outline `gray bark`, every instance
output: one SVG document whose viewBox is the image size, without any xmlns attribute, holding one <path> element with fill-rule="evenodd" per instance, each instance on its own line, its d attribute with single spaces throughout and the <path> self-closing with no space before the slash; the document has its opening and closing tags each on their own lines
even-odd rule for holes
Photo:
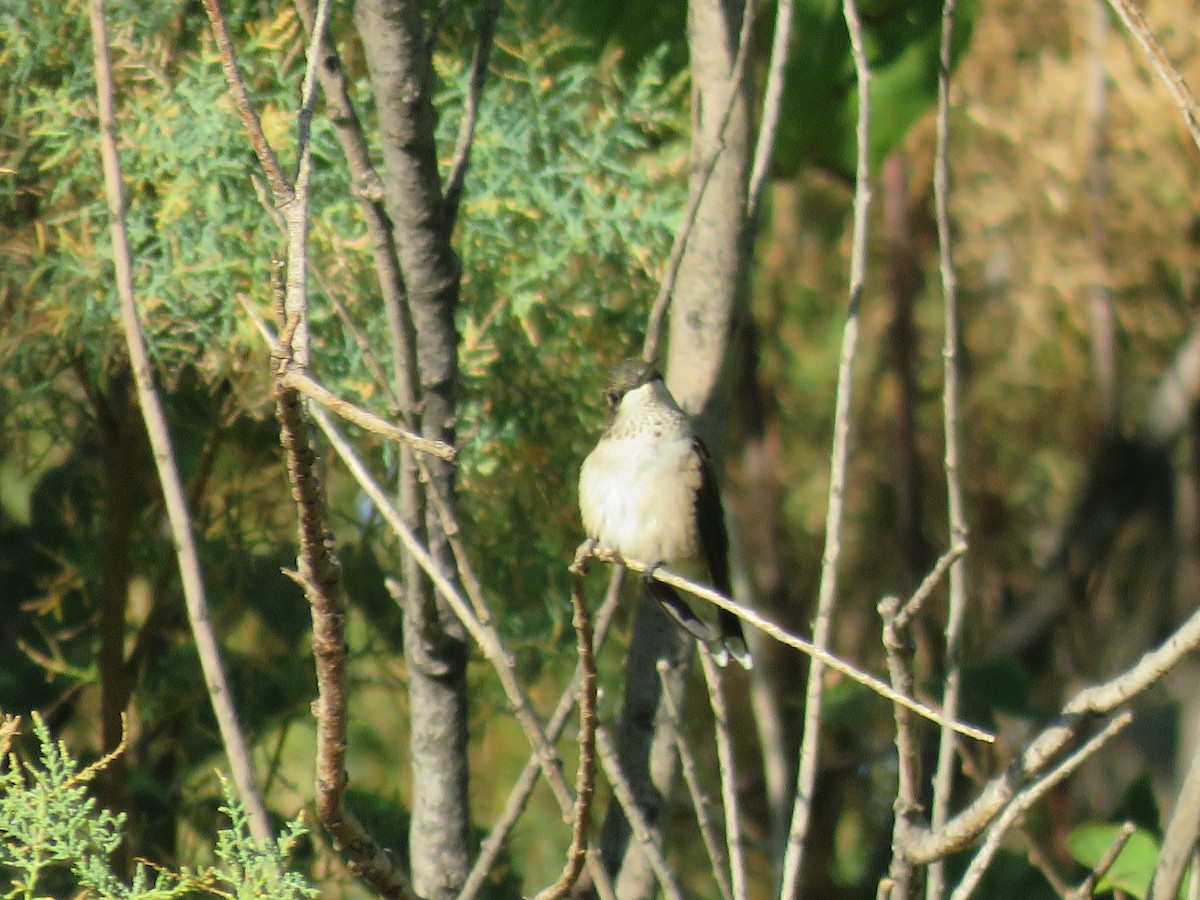
<svg viewBox="0 0 1200 900">
<path fill-rule="evenodd" d="M 378 109 L 384 161 L 384 197 L 416 331 L 416 352 L 420 383 L 420 426 L 424 435 L 453 443 L 457 374 L 457 335 L 453 324 L 459 286 L 459 266 L 451 248 L 437 166 L 429 59 L 425 50 L 420 6 L 412 0 L 359 0 L 354 12 Z M 434 595 L 426 579 L 405 564 L 405 654 L 410 670 L 412 805 L 410 848 L 414 889 L 422 898 L 454 897 L 465 879 L 470 863 L 467 744 L 466 642 L 463 627 L 448 606 Z M 430 510 L 426 527 L 430 550 L 447 573 L 455 570 L 435 514 Z M 406 465 L 404 512 L 418 521 L 425 514 L 417 481 Z M 431 486 L 450 499 L 453 494 L 452 469 L 442 461 L 430 459 Z"/>
<path fill-rule="evenodd" d="M 730 403 L 728 371 L 735 323 L 745 306 L 746 280 L 750 251 L 746 218 L 746 192 L 752 148 L 749 109 L 744 86 L 731 85 L 743 12 L 741 0 L 692 0 L 689 6 L 688 29 L 693 89 L 692 191 L 704 191 L 682 260 L 672 300 L 666 373 L 669 388 L 682 407 L 696 417 L 696 427 L 718 461 L 723 458 Z M 626 688 L 617 746 L 623 766 L 646 817 L 660 837 L 666 817 L 661 815 L 675 778 L 678 762 L 668 727 L 662 688 L 681 700 L 694 642 L 670 622 L 654 604 L 640 603 L 626 670 Z M 629 829 L 617 804 L 611 803 L 606 818 L 601 840 L 603 857 L 621 898 L 653 897 L 655 877 L 643 853 L 629 842 Z M 721 151 L 705 184 L 706 164 L 719 146 Z M 664 677 L 655 668 L 659 658 L 672 662 Z"/>
</svg>

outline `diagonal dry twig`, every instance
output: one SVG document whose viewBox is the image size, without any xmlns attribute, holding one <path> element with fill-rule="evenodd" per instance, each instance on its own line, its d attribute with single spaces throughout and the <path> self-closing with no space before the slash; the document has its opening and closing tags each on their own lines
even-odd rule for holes
<svg viewBox="0 0 1200 900">
<path fill-rule="evenodd" d="M 745 2 L 737 51 L 729 80 L 730 90 L 722 112 L 716 145 L 697 166 L 701 176 L 689 199 L 664 270 L 659 291 L 648 315 L 643 352 L 643 359 L 652 360 L 657 357 L 664 318 L 672 296 L 679 271 L 697 215 L 708 185 L 724 147 L 723 140 L 740 92 L 745 72 L 754 17 L 754 3 Z"/>
<path fill-rule="evenodd" d="M 669 668 L 667 660 L 658 660 L 658 671 L 664 679 L 663 697 L 667 716 L 671 726 L 672 735 L 680 761 L 681 772 L 694 810 L 701 835 L 722 900 L 733 900 L 733 893 L 727 870 L 727 857 L 717 837 L 715 825 L 710 814 L 710 803 L 700 785 L 696 759 L 684 735 L 681 715 L 677 703 L 664 681 Z"/>
<path fill-rule="evenodd" d="M 462 117 L 457 135 L 445 184 L 443 205 L 445 210 L 447 228 L 453 228 L 457 216 L 480 107 L 496 25 L 502 6 L 500 0 L 484 0 L 480 13 L 476 46 L 473 55 Z"/>
<path fill-rule="evenodd" d="M 663 855 L 662 849 L 654 838 L 652 828 L 645 818 L 627 778 L 622 771 L 615 746 L 607 730 L 602 726 L 597 729 L 596 738 L 597 752 L 614 795 L 624 811 L 634 835 L 659 880 L 663 894 L 669 900 L 682 900 L 683 894 Z"/>
<path fill-rule="evenodd" d="M 270 839 L 272 832 L 261 796 L 256 786 L 248 748 L 231 697 L 218 642 L 210 621 L 207 598 L 188 506 L 163 408 L 155 386 L 149 353 L 138 318 L 130 244 L 126 222 L 126 203 L 116 136 L 114 88 L 108 42 L 104 0 L 91 0 L 89 7 L 99 116 L 101 153 L 112 240 L 112 251 L 123 327 L 140 406 L 151 445 L 176 550 L 187 611 L 209 696 L 240 799 L 246 808 L 252 834 L 259 841 Z"/>
<path fill-rule="evenodd" d="M 1125 711 L 1114 718 L 1079 748 L 1064 759 L 1044 776 L 1026 787 L 1019 792 L 990 826 L 984 841 L 969 865 L 962 879 L 951 895 L 951 900 L 966 900 L 978 885 L 979 881 L 997 851 L 1004 836 L 1020 817 L 1051 789 L 1067 777 L 1114 736 L 1132 721 L 1132 712 Z"/>
<path fill-rule="evenodd" d="M 1067 900 L 1091 900 L 1100 881 L 1112 867 L 1131 838 L 1136 831 L 1136 825 L 1131 821 L 1126 821 L 1122 825 L 1109 847 L 1081 883 L 1067 894 Z M 1169 893 L 1168 897 L 1176 897 L 1177 893 Z"/>
<path fill-rule="evenodd" d="M 753 223 L 757 218 L 769 171 L 782 102 L 786 68 L 790 53 L 791 27 L 795 0 L 778 0 L 776 9 L 775 26 L 760 117 L 760 126 L 754 153 L 747 195 L 747 220 Z"/>
<path fill-rule="evenodd" d="M 921 716 L 940 725 L 948 723 L 957 733 L 988 743 L 994 742 L 994 736 L 982 729 L 961 722 L 951 722 L 935 709 L 917 700 L 899 693 L 881 679 L 843 660 L 829 651 L 791 633 L 752 609 L 748 608 L 704 585 L 696 583 L 662 567 L 653 567 L 641 561 L 618 557 L 606 551 L 598 551 L 597 555 L 606 561 L 622 563 L 631 570 L 642 574 L 652 570 L 656 579 L 729 611 L 777 641 L 804 653 L 828 668 L 838 672 L 894 703 L 902 705 Z"/>
<path fill-rule="evenodd" d="M 373 433 L 392 440 L 404 441 L 415 450 L 449 461 L 453 461 L 457 451 L 445 442 L 426 438 L 410 430 L 394 424 L 379 416 L 340 397 L 322 385 L 305 371 L 289 367 L 281 373 L 282 382 L 288 387 L 298 391 L 343 418 Z"/>
<path fill-rule="evenodd" d="M 1143 50 L 1152 69 L 1169 91 L 1196 146 L 1200 149 L 1200 110 L 1191 92 L 1182 76 L 1172 64 L 1150 30 L 1137 7 L 1129 0 L 1109 0 L 1109 4 Z"/>
</svg>

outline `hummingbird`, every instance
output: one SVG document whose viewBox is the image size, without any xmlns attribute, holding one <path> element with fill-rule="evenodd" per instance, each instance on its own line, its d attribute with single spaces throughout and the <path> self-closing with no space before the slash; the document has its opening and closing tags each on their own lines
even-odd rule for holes
<svg viewBox="0 0 1200 900">
<path fill-rule="evenodd" d="M 651 566 L 643 578 L 645 589 L 682 628 L 708 647 L 718 665 L 726 665 L 730 656 L 748 670 L 752 663 L 739 617 L 724 609 L 717 610 L 717 630 L 699 618 L 673 587 L 654 578 L 654 569 L 665 564 L 696 581 L 707 583 L 725 596 L 731 596 L 727 530 L 715 471 L 708 449 L 694 431 L 688 417 L 671 396 L 655 363 L 632 357 L 616 364 L 604 387 L 610 415 L 605 430 L 580 469 L 579 507 L 585 531 L 602 547 Z"/>
</svg>

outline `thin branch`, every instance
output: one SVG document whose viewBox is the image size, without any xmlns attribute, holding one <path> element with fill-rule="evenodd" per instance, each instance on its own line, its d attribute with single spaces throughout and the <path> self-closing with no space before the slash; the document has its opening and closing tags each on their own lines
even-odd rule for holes
<svg viewBox="0 0 1200 900">
<path fill-rule="evenodd" d="M 939 557 L 934 567 L 926 576 L 911 596 L 896 613 L 895 626 L 899 632 L 907 627 L 954 562 L 966 553 L 966 544 L 960 544 L 952 547 Z"/>
<path fill-rule="evenodd" d="M 912 889 L 913 866 L 899 850 L 919 809 L 919 749 L 913 733 L 911 712 L 898 704 L 893 707 L 896 730 L 895 743 L 897 754 L 897 791 L 893 806 L 895 817 L 893 826 L 892 857 L 886 882 L 886 892 L 882 883 L 878 897 L 894 900 L 906 900 Z M 886 596 L 877 607 L 882 620 L 882 641 L 893 688 L 904 694 L 912 693 L 912 675 L 905 655 L 911 657 L 911 649 L 902 637 L 899 614 L 902 610 L 897 596 Z M 903 609 L 912 608 L 911 600 Z"/>
<path fill-rule="evenodd" d="M 1200 646 L 1200 610 L 1197 610 L 1161 644 L 1143 655 L 1133 666 L 1103 682 L 1082 688 L 1064 706 L 1060 715 L 1024 746 L 1019 756 L 1005 771 L 991 779 L 976 798 L 938 830 L 919 829 L 906 837 L 904 852 L 916 864 L 926 863 L 963 849 L 982 832 L 1020 789 L 1043 770 L 1073 740 L 1087 723 L 1114 711 L 1154 685 L 1186 655 Z"/>
<path fill-rule="evenodd" d="M 278 159 L 266 136 L 239 68 L 233 43 L 218 0 L 202 0 L 211 25 L 223 72 L 236 109 L 255 153 L 268 180 L 277 205 L 282 206 L 293 198 L 294 192 L 285 175 Z"/>
<path fill-rule="evenodd" d="M 665 682 L 665 676 L 669 669 L 669 663 L 665 660 L 658 660 L 659 676 L 664 678 L 663 695 L 667 717 L 671 727 L 672 735 L 679 756 L 682 775 L 697 818 L 697 823 L 710 863 L 717 886 L 723 900 L 733 900 L 732 889 L 727 871 L 727 858 L 717 838 L 715 825 L 710 812 L 710 803 L 701 788 L 696 760 L 683 734 L 682 718 L 676 701 Z M 701 658 L 707 658 L 707 654 L 701 654 Z"/>
<path fill-rule="evenodd" d="M 654 578 L 731 612 L 777 641 L 800 651 L 826 667 L 842 674 L 888 700 L 906 707 L 924 718 L 941 725 L 949 721 L 937 710 L 912 698 L 899 693 L 885 682 L 811 642 L 792 634 L 754 610 L 744 606 L 706 586 L 689 580 L 663 567 L 653 567 Z M 988 732 L 965 723 L 948 722 L 957 733 L 991 744 L 996 738 Z M 643 561 L 621 558 L 620 562 L 633 571 L 643 574 L 653 568 Z M 609 561 L 619 561 L 611 554 L 599 550 L 596 555 Z"/>
<path fill-rule="evenodd" d="M 859 330 L 859 312 L 865 280 L 867 222 L 871 198 L 869 157 L 870 74 L 863 42 L 862 28 L 855 0 L 843 0 L 843 11 L 849 33 L 856 78 L 858 100 L 856 181 L 849 281 L 849 301 L 839 360 L 824 547 L 812 643 L 823 651 L 830 641 L 833 610 L 836 602 L 842 519 L 848 467 L 853 368 Z M 809 829 L 817 770 L 823 706 L 824 664 L 815 657 L 810 666 L 805 699 L 804 730 L 799 756 L 796 792 L 782 871 L 781 900 L 791 900 L 799 895 L 804 848 Z"/>
<path fill-rule="evenodd" d="M 957 284 L 952 251 L 948 204 L 948 171 L 949 85 L 955 0 L 944 0 L 941 23 L 936 145 L 933 176 L 944 312 L 943 378 L 944 465 L 947 494 L 949 542 L 952 547 L 966 546 L 968 534 L 962 488 L 959 476 L 958 417 L 959 390 L 957 352 L 958 338 Z M 961 657 L 966 615 L 965 554 L 961 554 L 950 564 L 948 609 L 945 630 L 945 668 L 942 705 L 947 717 L 957 717 L 961 690 Z M 944 824 L 948 815 L 956 759 L 956 737 L 950 729 L 943 727 L 940 733 L 931 810 L 931 824 L 935 830 Z M 927 880 L 926 900 L 940 900 L 944 893 L 945 881 L 944 864 L 939 861 L 931 865 Z"/>
<path fill-rule="evenodd" d="M 519 681 L 514 659 L 493 627 L 479 621 L 468 602 L 424 546 L 420 544 L 404 521 L 391 498 L 381 489 L 347 440 L 343 437 L 327 414 L 315 407 L 312 412 L 314 418 L 356 481 L 379 510 L 395 534 L 429 579 L 435 589 L 447 602 L 495 670 L 518 722 L 538 757 L 538 762 L 564 814 L 569 816 L 574 814 L 575 798 L 562 773 L 557 756 Z M 602 867 L 589 854 L 588 864 L 594 878 L 604 878 Z"/>
<path fill-rule="evenodd" d="M 747 195 L 747 221 L 754 222 L 757 218 L 767 179 L 776 136 L 781 107 L 787 62 L 789 57 L 794 0 L 778 0 L 776 11 L 775 26 L 760 119 L 760 125 L 755 148 Z"/>
<path fill-rule="evenodd" d="M 351 173 L 354 195 L 358 201 L 372 246 L 372 257 L 384 305 L 388 325 L 395 382 L 395 391 L 405 423 L 411 425 L 418 395 L 415 364 L 415 334 L 389 220 L 384 210 L 382 181 L 371 160 L 369 145 L 350 95 L 336 46 L 330 40 L 325 46 L 326 64 L 319 67 L 318 74 L 325 97 L 326 108 Z M 315 26 L 316 8 L 315 0 L 295 0 L 296 7 L 310 34 Z"/>
<path fill-rule="evenodd" d="M 541 771 L 537 758 L 532 755 L 512 788 L 502 812 L 481 844 L 480 852 L 457 900 L 471 900 L 478 895 L 510 832 L 525 809 Z M 582 667 L 578 664 L 573 678 L 561 697 L 546 726 L 548 740 L 555 742 L 559 739 L 575 706 L 583 676 Z M 605 598 L 595 617 L 596 622 L 593 640 L 593 653 L 598 653 L 618 605 L 624 570 L 618 566 L 613 572 Z M 592 884 L 602 900 L 616 900 L 610 880 L 605 878 Z"/>
<path fill-rule="evenodd" d="M 736 773 L 727 707 L 721 691 L 721 681 L 718 668 L 709 653 L 700 653 L 700 661 L 714 718 L 714 728 L 725 822 L 726 841 L 729 859 L 731 884 L 734 900 L 747 900 L 746 866 L 743 850 L 736 787 Z"/>
<path fill-rule="evenodd" d="M 1177 792 L 1172 812 L 1164 833 L 1161 847 L 1148 891 L 1146 896 L 1152 900 L 1177 897 L 1183 876 L 1197 843 L 1197 835 L 1200 830 L 1200 748 L 1196 748 L 1183 781 Z"/>
<path fill-rule="evenodd" d="M 496 25 L 501 9 L 501 0 L 484 0 L 480 15 L 477 40 L 473 56 L 464 106 L 444 192 L 444 205 L 447 228 L 452 228 L 457 218 L 460 202 L 483 91 Z"/>
<path fill-rule="evenodd" d="M 644 816 L 627 778 L 622 771 L 615 747 L 607 730 L 601 726 L 597 729 L 596 740 L 599 757 L 614 795 L 624 811 L 634 835 L 657 877 L 667 900 L 682 900 L 683 895 Z"/>
<path fill-rule="evenodd" d="M 1114 864 L 1122 851 L 1136 831 L 1136 825 L 1130 821 L 1125 821 L 1108 848 L 1092 870 L 1078 887 L 1069 893 L 1068 900 L 1091 900 L 1100 881 L 1104 877 Z M 1177 893 L 1173 893 L 1166 896 L 1175 897 Z"/>
<path fill-rule="evenodd" d="M 1169 91 L 1196 146 L 1200 149 L 1200 111 L 1194 98 L 1184 79 L 1170 61 L 1150 30 L 1140 12 L 1129 0 L 1109 0 L 1109 4 L 1141 47 L 1152 69 Z"/>
<path fill-rule="evenodd" d="M 385 897 L 407 897 L 410 888 L 408 875 L 397 866 L 391 855 L 380 846 L 345 806 L 347 729 L 349 703 L 346 664 L 347 648 L 345 632 L 346 602 L 341 583 L 341 571 L 327 517 L 323 483 L 317 472 L 318 461 L 312 446 L 299 392 L 276 379 L 276 408 L 280 426 L 280 436 L 297 513 L 298 571 L 295 576 L 309 603 L 313 625 L 313 648 L 318 691 L 316 703 L 315 802 L 319 818 L 352 871 L 366 880 Z M 276 277 L 276 291 L 285 290 Z M 254 317 L 262 332 L 266 324 Z M 267 333 L 268 344 L 275 345 Z"/>
<path fill-rule="evenodd" d="M 155 385 L 148 349 L 138 319 L 130 245 L 126 222 L 126 204 L 116 136 L 113 74 L 109 54 L 104 0 L 90 0 L 89 8 L 97 92 L 101 153 L 112 240 L 116 284 L 121 303 L 121 318 L 140 405 L 152 449 L 176 550 L 187 610 L 206 685 L 238 794 L 247 811 L 251 832 L 258 841 L 268 840 L 272 833 L 264 804 L 255 784 L 249 752 L 232 700 L 220 655 L 219 644 L 211 624 L 202 574 L 185 493 L 175 459 L 165 415 Z"/>
<path fill-rule="evenodd" d="M 646 334 L 643 349 L 643 359 L 652 360 L 658 356 L 663 321 L 673 293 L 678 274 L 699 209 L 724 147 L 724 137 L 737 101 L 745 71 L 754 17 L 754 3 L 748 0 L 744 4 L 737 52 L 729 79 L 729 94 L 724 106 L 715 144 L 696 167 L 702 173 L 690 197 L 665 268 L 659 291 L 648 315 Z"/>
<path fill-rule="evenodd" d="M 1132 713 L 1125 711 L 1106 724 L 1100 731 L 1041 778 L 1020 791 L 990 826 L 982 846 L 973 858 L 962 880 L 952 893 L 951 900 L 966 900 L 975 889 L 998 849 L 1005 834 L 1028 810 L 1050 790 L 1062 781 L 1133 720 Z"/>
<path fill-rule="evenodd" d="M 457 450 L 444 442 L 427 438 L 392 423 L 373 413 L 339 397 L 305 372 L 294 368 L 289 368 L 282 375 L 283 383 L 322 405 L 343 418 L 370 432 L 392 440 L 403 441 L 417 450 L 453 462 Z"/>
<path fill-rule="evenodd" d="M 578 549 L 571 569 L 571 596 L 581 675 L 579 692 L 580 726 L 578 738 L 579 758 L 575 789 L 576 795 L 571 841 L 563 871 L 555 883 L 537 896 L 537 900 L 559 900 L 567 895 L 581 874 L 587 854 L 589 813 L 594 793 L 596 768 L 595 747 L 597 689 L 595 662 L 592 649 L 593 637 L 592 621 L 584 597 L 584 579 L 592 548 L 589 541 Z"/>
</svg>

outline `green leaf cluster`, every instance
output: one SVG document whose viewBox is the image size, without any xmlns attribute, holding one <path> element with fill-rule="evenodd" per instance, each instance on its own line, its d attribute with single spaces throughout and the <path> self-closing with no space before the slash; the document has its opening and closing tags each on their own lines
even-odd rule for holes
<svg viewBox="0 0 1200 900">
<path fill-rule="evenodd" d="M 39 762 L 23 761 L 13 752 L 0 772 L 0 888 L 7 882 L 5 897 L 23 900 L 78 892 L 76 896 L 138 900 L 167 900 L 174 897 L 205 896 L 248 898 L 268 896 L 277 900 L 294 900 L 319 896 L 303 875 L 288 869 L 291 855 L 307 831 L 299 819 L 289 822 L 278 839 L 258 842 L 250 834 L 245 811 L 224 780 L 225 804 L 221 809 L 231 822 L 217 834 L 214 866 L 170 872 L 139 862 L 128 884 L 114 872 L 112 858 L 123 838 L 124 815 L 97 808 L 96 800 L 89 795 L 89 785 L 111 761 L 111 756 L 83 768 L 61 741 L 56 741 L 39 715 L 33 714 L 33 730 L 39 749 Z M 10 718 L 4 725 L 16 727 Z"/>
</svg>

